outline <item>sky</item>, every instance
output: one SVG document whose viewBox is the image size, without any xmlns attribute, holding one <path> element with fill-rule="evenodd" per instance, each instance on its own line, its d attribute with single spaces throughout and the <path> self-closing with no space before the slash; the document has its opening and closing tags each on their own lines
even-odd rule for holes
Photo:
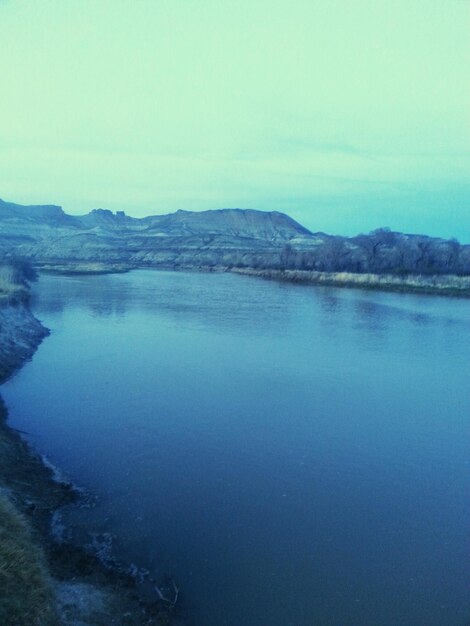
<svg viewBox="0 0 470 626">
<path fill-rule="evenodd" d="M 350 235 L 380 227 L 451 237 L 470 243 L 470 0 L 132 0 L 0 0 L 0 198 L 24 204 L 60 204 L 68 213 L 81 214 L 98 207 L 120 210 L 137 217 L 174 211 L 234 207 L 284 211 L 314 231 Z"/>
</svg>

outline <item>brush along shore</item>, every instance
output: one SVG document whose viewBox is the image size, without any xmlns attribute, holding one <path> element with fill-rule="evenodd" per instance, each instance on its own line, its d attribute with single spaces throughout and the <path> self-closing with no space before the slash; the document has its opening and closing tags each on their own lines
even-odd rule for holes
<svg viewBox="0 0 470 626">
<path fill-rule="evenodd" d="M 250 268 L 233 268 L 231 272 L 272 280 L 326 286 L 356 288 L 409 293 L 421 293 L 452 296 L 470 297 L 470 276 L 446 275 L 406 275 L 402 276 L 390 274 L 378 274 L 343 272 L 323 272 L 295 270 L 254 269 Z"/>
</svg>

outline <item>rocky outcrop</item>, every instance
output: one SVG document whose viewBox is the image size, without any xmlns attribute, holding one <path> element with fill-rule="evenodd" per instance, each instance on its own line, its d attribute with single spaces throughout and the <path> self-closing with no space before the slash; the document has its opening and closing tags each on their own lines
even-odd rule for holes
<svg viewBox="0 0 470 626">
<path fill-rule="evenodd" d="M 97 209 L 84 216 L 68 216 L 58 207 L 25 207 L 0 201 L 0 250 L 5 255 L 15 254 L 32 260 L 37 263 L 86 262 L 126 263 L 131 266 L 154 265 L 226 265 L 243 262 L 243 258 L 260 251 L 262 255 L 277 254 L 286 242 L 311 236 L 309 231 L 287 216 L 277 212 L 265 213 L 258 211 L 233 209 L 199 212 L 179 211 L 173 214 L 134 219 L 121 212 L 114 213 L 103 209 Z"/>
</svg>

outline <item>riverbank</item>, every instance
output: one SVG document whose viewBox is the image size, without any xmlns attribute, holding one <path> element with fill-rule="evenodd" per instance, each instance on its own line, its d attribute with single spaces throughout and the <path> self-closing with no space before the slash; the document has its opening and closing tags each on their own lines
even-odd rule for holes
<svg viewBox="0 0 470 626">
<path fill-rule="evenodd" d="M 295 270 L 285 270 L 238 268 L 232 268 L 231 271 L 238 274 L 252 276 L 270 280 L 334 287 L 357 288 L 370 290 L 452 296 L 457 297 L 470 297 L 470 276 L 444 275 L 411 275 L 399 276 L 388 274 L 366 274 L 343 272 L 322 272 Z"/>
<path fill-rule="evenodd" d="M 50 274 L 75 275 L 90 275 L 116 273 L 125 273 L 134 268 L 128 264 L 112 263 L 92 262 L 94 263 L 72 263 L 42 264 L 37 268 L 42 272 Z"/>
<path fill-rule="evenodd" d="M 323 286 L 353 288 L 400 293 L 417 293 L 433 295 L 441 295 L 457 297 L 470 297 L 470 276 L 448 275 L 437 274 L 433 275 L 410 274 L 406 275 L 341 272 L 322 272 L 306 270 L 277 269 L 240 267 L 232 267 L 219 265 L 211 266 L 173 266 L 165 264 L 156 266 L 150 265 L 131 265 L 107 263 L 68 263 L 55 265 L 39 265 L 38 269 L 45 273 L 68 275 L 83 275 L 123 273 L 136 269 L 153 269 L 161 271 L 219 272 L 229 272 L 271 280 Z"/>
<path fill-rule="evenodd" d="M 0 623 L 12 626 L 87 626 L 107 626 L 111 624 L 131 626 L 150 624 L 164 626 L 176 623 L 171 606 L 159 599 L 152 580 L 148 579 L 142 584 L 124 568 L 111 563 L 102 563 L 97 556 L 84 548 L 59 539 L 53 532 L 53 521 L 63 506 L 79 502 L 79 495 L 72 485 L 57 479 L 52 468 L 47 465 L 40 456 L 27 445 L 19 433 L 7 425 L 7 408 L 0 398 Z M 28 290 L 23 286 L 13 286 L 0 292 L 0 384 L 4 381 L 32 355 L 48 332 L 32 314 L 28 305 Z"/>
</svg>

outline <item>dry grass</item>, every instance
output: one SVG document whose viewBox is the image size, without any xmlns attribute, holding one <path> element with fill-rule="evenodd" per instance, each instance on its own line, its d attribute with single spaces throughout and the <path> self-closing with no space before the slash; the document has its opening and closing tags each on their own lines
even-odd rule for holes
<svg viewBox="0 0 470 626">
<path fill-rule="evenodd" d="M 360 285 L 379 286 L 390 286 L 414 288 L 424 288 L 445 289 L 466 290 L 470 290 L 470 277 L 466 276 L 448 275 L 415 275 L 399 276 L 387 274 L 373 274 L 367 273 L 363 274 L 343 272 L 336 273 L 316 273 L 317 275 L 313 277 L 313 281 L 323 282 L 334 281 L 338 283 L 347 284 L 354 283 Z"/>
<path fill-rule="evenodd" d="M 0 304 L 3 302 L 8 302 L 12 299 L 18 297 L 20 298 L 25 295 L 26 291 L 24 285 L 18 284 L 13 268 L 8 265 L 0 265 Z"/>
<path fill-rule="evenodd" d="M 294 270 L 260 270 L 246 268 L 248 269 L 233 269 L 237 273 L 246 274 L 269 279 L 316 284 L 328 286 L 347 287 L 357 287 L 369 289 L 431 293 L 453 295 L 470 296 L 470 276 L 444 275 L 408 275 L 400 276 L 389 274 L 380 274 L 341 272 L 325 272 Z"/>
<path fill-rule="evenodd" d="M 39 546 L 34 542 L 27 522 L 16 510 L 6 496 L 0 493 L 0 624 L 11 626 L 55 626 L 59 623 L 55 610 L 55 601 L 51 588 L 44 556 Z"/>
</svg>

